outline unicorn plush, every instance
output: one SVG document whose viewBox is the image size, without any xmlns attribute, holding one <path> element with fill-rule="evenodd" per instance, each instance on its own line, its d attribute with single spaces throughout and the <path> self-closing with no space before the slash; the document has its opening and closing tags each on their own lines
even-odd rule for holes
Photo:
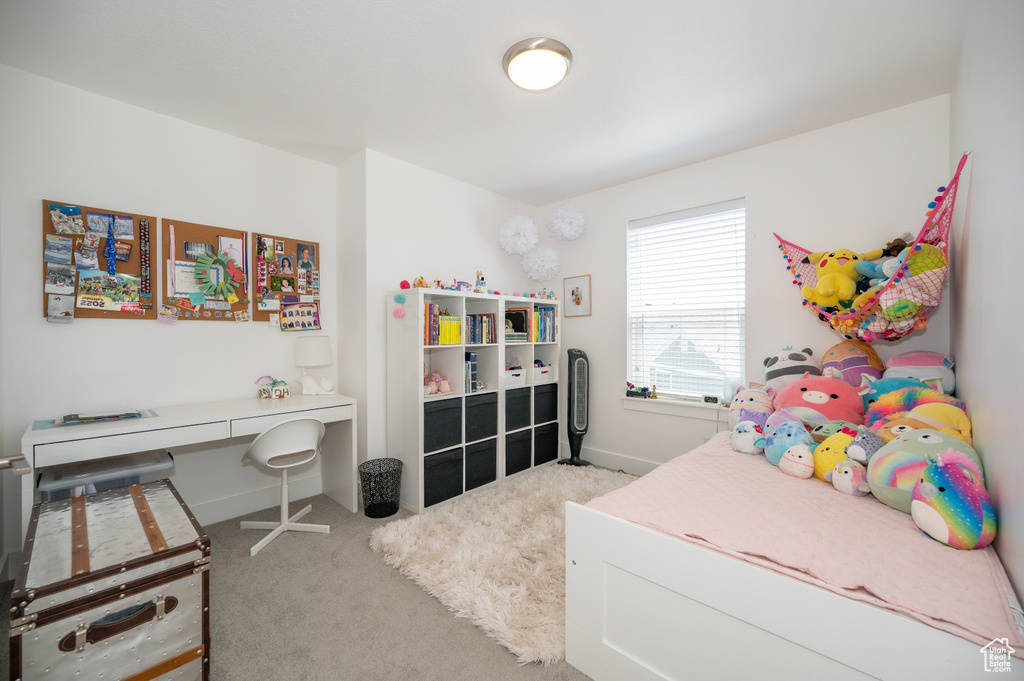
<svg viewBox="0 0 1024 681">
<path fill-rule="evenodd" d="M 911 504 L 911 515 L 918 527 L 935 540 L 958 549 L 982 549 L 993 541 L 996 531 L 996 520 L 991 499 L 982 481 L 982 474 L 977 464 L 964 454 L 952 448 L 943 453 L 934 455 L 930 464 L 925 467 L 914 487 Z"/>
</svg>

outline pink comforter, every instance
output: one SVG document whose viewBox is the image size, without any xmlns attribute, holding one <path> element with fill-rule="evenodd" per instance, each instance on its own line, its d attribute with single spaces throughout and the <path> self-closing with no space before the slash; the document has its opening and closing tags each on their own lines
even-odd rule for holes
<svg viewBox="0 0 1024 681">
<path fill-rule="evenodd" d="M 728 433 L 720 433 L 704 445 L 665 464 L 627 486 L 590 501 L 587 506 L 698 545 L 702 545 L 863 602 L 899 612 L 983 646 L 995 638 L 1008 637 L 1017 657 L 1024 657 L 1024 618 L 1015 623 L 1013 610 L 1019 606 L 1000 561 L 991 546 L 981 550 L 956 550 L 931 539 L 918 529 L 910 516 L 885 505 L 870 496 L 857 497 L 841 493 L 817 479 L 804 480 L 786 476 L 763 457 L 738 453 L 729 448 Z"/>
</svg>

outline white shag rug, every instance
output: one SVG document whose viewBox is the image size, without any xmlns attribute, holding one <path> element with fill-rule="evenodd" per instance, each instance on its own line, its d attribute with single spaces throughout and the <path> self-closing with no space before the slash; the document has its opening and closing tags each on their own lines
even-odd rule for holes
<svg viewBox="0 0 1024 681">
<path fill-rule="evenodd" d="M 370 547 L 394 567 L 444 604 L 458 616 L 468 619 L 516 655 L 521 663 L 535 662 L 547 665 L 563 660 L 565 652 L 565 501 L 584 503 L 635 480 L 635 476 L 592 467 L 550 465 L 515 475 L 490 488 L 475 491 L 414 516 L 392 522 L 371 532 Z"/>
</svg>

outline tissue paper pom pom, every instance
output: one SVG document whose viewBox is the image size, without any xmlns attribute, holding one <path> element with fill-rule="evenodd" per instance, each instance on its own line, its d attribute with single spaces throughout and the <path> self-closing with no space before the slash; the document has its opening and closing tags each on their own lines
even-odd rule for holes
<svg viewBox="0 0 1024 681">
<path fill-rule="evenodd" d="M 401 305 L 405 303 L 406 299 L 405 294 L 398 293 L 393 296 L 393 299 L 396 304 Z"/>
<path fill-rule="evenodd" d="M 575 240 L 581 236 L 586 226 L 583 213 L 570 204 L 561 204 L 547 217 L 547 227 L 554 237 L 559 240 Z"/>
<path fill-rule="evenodd" d="M 504 251 L 510 254 L 524 254 L 536 245 L 538 241 L 538 235 L 536 227 L 532 219 L 522 215 L 508 217 L 504 224 L 499 230 L 498 240 Z"/>
<path fill-rule="evenodd" d="M 546 247 L 535 247 L 525 254 L 522 263 L 524 270 L 531 279 L 538 281 L 545 281 L 551 279 L 559 272 L 560 264 L 557 253 L 554 249 Z"/>
<path fill-rule="evenodd" d="M 400 319 L 404 318 L 405 314 L 405 311 L 401 308 L 395 308 L 393 311 L 393 315 L 396 319 Z"/>
</svg>

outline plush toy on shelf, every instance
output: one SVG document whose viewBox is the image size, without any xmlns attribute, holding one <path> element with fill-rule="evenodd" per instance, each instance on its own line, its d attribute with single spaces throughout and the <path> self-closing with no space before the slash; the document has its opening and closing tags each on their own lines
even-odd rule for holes
<svg viewBox="0 0 1024 681">
<path fill-rule="evenodd" d="M 966 455 L 952 449 L 940 454 L 936 454 L 922 471 L 913 489 L 910 512 L 915 524 L 930 537 L 942 543 L 958 549 L 979 549 L 989 545 L 994 539 L 996 532 L 996 519 L 991 498 L 983 483 L 980 468 Z"/>
<path fill-rule="evenodd" d="M 849 249 L 843 248 L 828 252 L 811 253 L 804 258 L 805 263 L 816 264 L 816 283 L 814 287 L 805 284 L 801 290 L 804 300 L 819 308 L 848 308 L 857 294 L 857 281 L 860 277 L 856 270 L 857 264 L 866 260 L 876 260 L 884 254 L 881 248 L 859 254 Z"/>
</svg>

